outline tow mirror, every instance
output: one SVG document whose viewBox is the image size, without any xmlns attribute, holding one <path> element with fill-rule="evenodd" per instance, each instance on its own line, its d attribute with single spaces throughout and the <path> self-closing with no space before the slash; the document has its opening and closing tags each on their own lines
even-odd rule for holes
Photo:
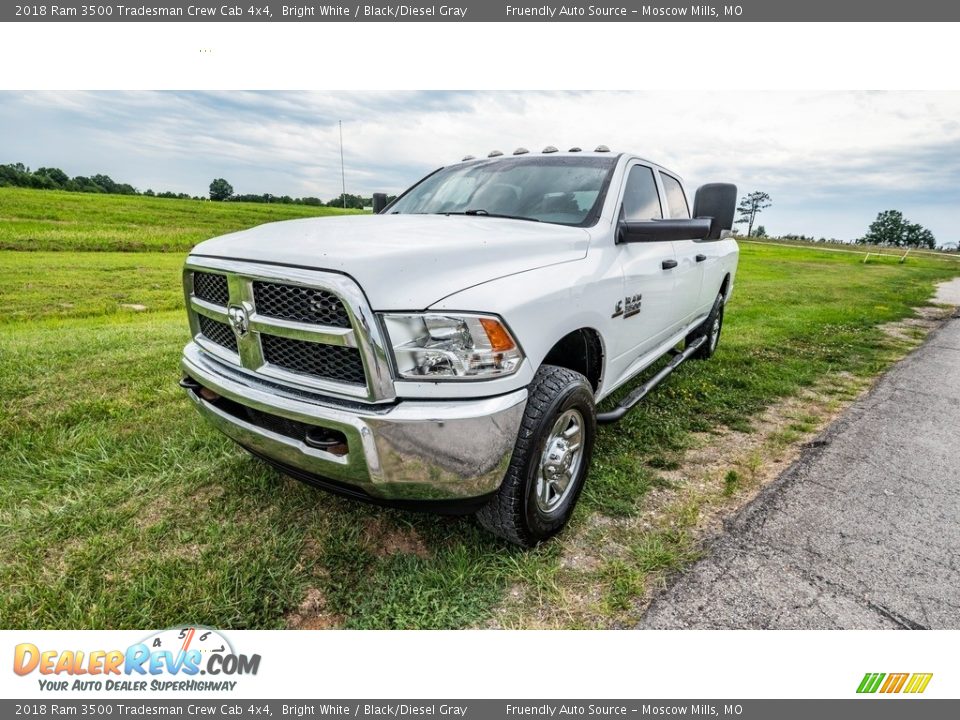
<svg viewBox="0 0 960 720">
<path fill-rule="evenodd" d="M 709 219 L 711 222 L 709 230 L 704 239 L 715 240 L 721 238 L 723 231 L 732 230 L 736 206 L 737 190 L 735 184 L 725 183 L 710 183 L 699 187 L 695 195 L 693 216 L 698 219 Z"/>
<path fill-rule="evenodd" d="M 711 230 L 711 221 L 708 217 L 694 219 L 657 219 L 642 221 L 621 221 L 619 230 L 618 241 L 622 243 L 643 242 L 658 242 L 678 240 L 697 240 L 704 239 Z"/>
<path fill-rule="evenodd" d="M 387 195 L 384 193 L 373 193 L 372 198 L 372 208 L 373 214 L 378 214 L 382 212 L 387 205 Z"/>
</svg>

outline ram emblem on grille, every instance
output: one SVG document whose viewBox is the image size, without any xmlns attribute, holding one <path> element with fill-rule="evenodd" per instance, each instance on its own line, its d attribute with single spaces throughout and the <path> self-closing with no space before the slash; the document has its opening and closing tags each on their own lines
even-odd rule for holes
<svg viewBox="0 0 960 720">
<path fill-rule="evenodd" d="M 242 337 L 246 335 L 249 329 L 249 320 L 247 312 L 243 306 L 233 305 L 228 308 L 228 317 L 230 325 L 238 337 Z"/>
</svg>

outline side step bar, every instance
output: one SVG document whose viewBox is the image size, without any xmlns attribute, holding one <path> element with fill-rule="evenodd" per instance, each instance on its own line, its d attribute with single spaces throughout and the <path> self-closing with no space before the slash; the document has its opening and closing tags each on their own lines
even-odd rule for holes
<svg viewBox="0 0 960 720">
<path fill-rule="evenodd" d="M 619 406 L 608 412 L 599 413 L 596 418 L 597 424 L 611 424 L 620 420 L 655 388 L 668 377 L 684 362 L 688 359 L 708 340 L 707 336 L 700 336 L 682 351 L 672 350 L 673 358 L 656 375 L 624 397 Z"/>
</svg>

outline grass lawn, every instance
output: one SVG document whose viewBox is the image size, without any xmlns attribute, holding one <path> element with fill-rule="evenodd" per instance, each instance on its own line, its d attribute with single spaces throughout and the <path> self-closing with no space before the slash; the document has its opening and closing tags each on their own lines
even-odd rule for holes
<svg viewBox="0 0 960 720">
<path fill-rule="evenodd" d="M 40 319 L 101 316 L 179 309 L 183 307 L 183 294 L 180 281 L 185 253 L 44 252 L 0 251 L 0 324 L 32 322 Z"/>
<path fill-rule="evenodd" d="M 186 251 L 201 240 L 267 222 L 305 217 L 343 214 L 343 210 L 334 208 L 277 204 L 214 202 L 132 196 L 106 195 L 0 187 L 0 249 L 26 250 L 137 251 Z"/>
<path fill-rule="evenodd" d="M 179 253 L 0 253 L 0 514 L 0 628 L 158 628 L 186 622 L 228 628 L 320 627 L 385 628 L 451 628 L 487 625 L 517 587 L 523 587 L 533 603 L 551 604 L 562 573 L 566 539 L 599 518 L 636 518 L 646 493 L 664 483 L 662 472 L 677 466 L 694 433 L 749 427 L 765 407 L 832 374 L 875 375 L 901 352 L 876 326 L 908 316 L 930 296 L 934 283 L 960 273 L 960 267 L 927 260 L 862 262 L 854 255 L 746 244 L 720 350 L 711 362 L 687 364 L 622 424 L 602 428 L 590 476 L 571 529 L 557 541 L 527 552 L 503 544 L 478 529 L 473 521 L 391 511 L 340 499 L 283 477 L 247 455 L 202 423 L 177 386 L 179 353 L 187 337 L 179 287 Z M 587 624 L 629 623 L 629 601 L 650 575 L 688 562 L 693 556 L 678 534 L 653 527 L 630 536 L 628 555 L 607 556 L 603 546 L 591 548 L 602 560 L 588 580 L 609 614 Z M 125 301 L 148 305 L 146 313 L 117 310 Z M 738 493 L 738 477 L 732 470 L 727 480 L 729 493 Z M 8 246 L 24 244 L 6 230 Z"/>
</svg>

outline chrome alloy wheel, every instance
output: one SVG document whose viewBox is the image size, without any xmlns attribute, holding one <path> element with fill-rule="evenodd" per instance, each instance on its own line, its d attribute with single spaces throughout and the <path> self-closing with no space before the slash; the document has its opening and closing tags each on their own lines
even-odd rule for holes
<svg viewBox="0 0 960 720">
<path fill-rule="evenodd" d="M 545 445 L 540 464 L 536 488 L 536 498 L 538 510 L 548 515 L 560 508 L 575 484 L 573 480 L 579 473 L 583 455 L 582 451 L 584 420 L 580 412 L 575 409 L 569 409 L 560 415 L 553 427 Z"/>
</svg>

